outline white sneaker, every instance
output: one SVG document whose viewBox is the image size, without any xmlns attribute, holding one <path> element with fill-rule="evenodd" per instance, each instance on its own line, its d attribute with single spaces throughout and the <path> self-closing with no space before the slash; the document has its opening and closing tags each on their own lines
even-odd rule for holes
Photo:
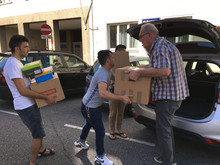
<svg viewBox="0 0 220 165">
<path fill-rule="evenodd" d="M 87 149 L 89 148 L 89 144 L 88 146 L 87 141 L 83 142 L 82 142 L 79 140 L 78 140 L 74 142 L 74 145 L 77 147 L 79 147 L 86 150 Z"/>
<path fill-rule="evenodd" d="M 154 158 L 155 162 L 156 162 L 160 164 L 162 164 L 163 163 L 161 157 L 157 157 L 155 156 Z M 177 165 L 177 163 L 175 162 L 173 162 L 172 165 Z"/>
<path fill-rule="evenodd" d="M 96 156 L 94 161 L 95 163 L 95 165 L 113 165 L 113 162 L 109 160 L 106 156 L 105 154 L 102 158 L 101 158 L 97 156 Z"/>
</svg>

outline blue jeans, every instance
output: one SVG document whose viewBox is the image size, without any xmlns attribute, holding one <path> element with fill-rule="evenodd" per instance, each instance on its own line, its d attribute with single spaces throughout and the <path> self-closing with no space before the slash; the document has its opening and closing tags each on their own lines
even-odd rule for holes
<svg viewBox="0 0 220 165">
<path fill-rule="evenodd" d="M 100 108 L 101 107 L 96 108 L 92 108 L 86 107 L 82 102 L 81 111 L 81 112 L 83 116 L 86 120 L 86 122 L 83 127 L 80 137 L 80 139 L 85 140 L 87 140 L 86 139 L 91 128 L 92 126 L 95 131 L 96 137 L 96 149 L 97 155 L 102 156 L 104 153 L 104 142 L 105 130 L 102 119 L 102 114 Z"/>
</svg>

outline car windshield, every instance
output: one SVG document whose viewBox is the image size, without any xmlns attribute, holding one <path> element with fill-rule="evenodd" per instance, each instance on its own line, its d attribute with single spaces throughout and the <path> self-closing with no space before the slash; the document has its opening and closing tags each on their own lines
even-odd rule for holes
<svg viewBox="0 0 220 165">
<path fill-rule="evenodd" d="M 138 61 L 138 64 L 141 65 L 148 65 L 149 63 L 149 61 L 147 60 L 142 60 Z"/>
<path fill-rule="evenodd" d="M 0 56 L 0 62 L 9 57 Z"/>
</svg>

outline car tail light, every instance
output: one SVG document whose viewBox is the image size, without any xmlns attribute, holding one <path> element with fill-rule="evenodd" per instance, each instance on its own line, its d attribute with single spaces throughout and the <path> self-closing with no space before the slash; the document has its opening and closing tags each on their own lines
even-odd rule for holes
<svg viewBox="0 0 220 165">
<path fill-rule="evenodd" d="M 0 79 L 2 82 L 6 82 L 5 78 L 0 72 Z"/>
<path fill-rule="evenodd" d="M 135 113 L 134 118 L 138 118 L 138 114 L 137 116 Z"/>
<path fill-rule="evenodd" d="M 206 142 L 208 142 L 210 144 L 216 145 L 220 145 L 220 141 L 218 140 L 214 140 L 206 138 L 204 138 Z"/>
<path fill-rule="evenodd" d="M 89 82 L 89 84 L 91 80 L 87 77 L 86 78 L 86 82 Z"/>
<path fill-rule="evenodd" d="M 220 104 L 220 92 L 219 90 L 218 100 L 218 104 Z"/>
<path fill-rule="evenodd" d="M 150 104 L 155 105 L 156 103 L 156 101 L 152 101 L 150 98 L 149 103 Z"/>
</svg>

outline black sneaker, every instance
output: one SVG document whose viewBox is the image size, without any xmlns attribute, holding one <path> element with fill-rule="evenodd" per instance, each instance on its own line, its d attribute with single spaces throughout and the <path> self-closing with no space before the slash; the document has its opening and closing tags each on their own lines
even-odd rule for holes
<svg viewBox="0 0 220 165">
<path fill-rule="evenodd" d="M 154 161 L 160 164 L 162 164 L 163 163 L 161 157 L 156 157 L 155 155 L 154 160 Z M 172 165 L 177 165 L 177 163 L 175 162 L 173 162 Z"/>
</svg>

